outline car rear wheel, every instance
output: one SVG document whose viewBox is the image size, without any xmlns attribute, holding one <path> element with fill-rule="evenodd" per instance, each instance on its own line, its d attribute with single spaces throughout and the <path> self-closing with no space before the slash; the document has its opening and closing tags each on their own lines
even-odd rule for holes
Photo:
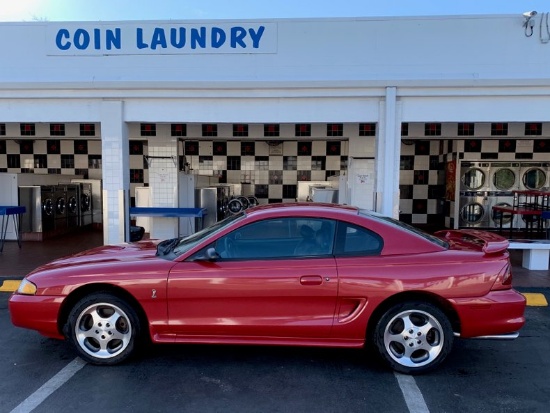
<svg viewBox="0 0 550 413">
<path fill-rule="evenodd" d="M 91 363 L 101 365 L 111 365 L 119 363 L 128 358 L 134 351 L 139 334 L 139 319 L 134 309 L 123 300 L 113 295 L 106 293 L 94 293 L 83 298 L 71 310 L 68 321 L 68 337 L 75 347 L 82 358 Z"/>
<path fill-rule="evenodd" d="M 383 359 L 397 372 L 408 374 L 422 373 L 431 370 L 437 366 L 444 360 L 451 350 L 453 341 L 453 332 L 450 322 L 443 312 L 432 304 L 421 302 L 407 302 L 393 306 L 379 319 L 374 332 L 374 343 Z"/>
</svg>

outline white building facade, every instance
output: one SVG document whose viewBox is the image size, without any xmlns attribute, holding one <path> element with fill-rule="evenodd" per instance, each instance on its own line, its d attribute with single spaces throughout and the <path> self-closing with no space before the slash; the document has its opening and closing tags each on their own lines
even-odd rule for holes
<svg viewBox="0 0 550 413">
<path fill-rule="evenodd" d="M 262 202 L 287 201 L 296 197 L 295 186 L 299 180 L 324 180 L 329 175 L 346 174 L 351 196 L 350 203 L 418 224 L 429 224 L 431 218 L 445 216 L 445 226 L 458 227 L 458 186 L 445 195 L 447 163 L 465 160 L 550 162 L 550 88 L 550 45 L 537 20 L 532 37 L 525 34 L 523 16 L 497 16 L 211 21 L 71 22 L 0 23 L 2 63 L 0 67 L 0 172 L 96 174 L 103 180 L 104 243 L 116 243 L 128 239 L 129 208 L 135 185 L 149 184 L 154 206 L 178 206 L 174 192 L 183 154 L 195 172 L 219 175 L 224 182 L 253 182 L 259 188 Z M 59 152 L 49 153 L 49 142 L 59 142 Z M 271 141 L 281 141 L 282 151 L 275 153 Z M 160 160 L 144 165 L 143 155 Z"/>
</svg>

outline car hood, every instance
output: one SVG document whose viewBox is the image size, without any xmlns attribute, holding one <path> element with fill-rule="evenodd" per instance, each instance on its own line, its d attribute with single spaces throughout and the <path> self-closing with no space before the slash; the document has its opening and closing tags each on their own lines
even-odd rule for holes
<svg viewBox="0 0 550 413">
<path fill-rule="evenodd" d="M 102 246 L 84 251 L 76 254 L 60 258 L 39 267 L 28 275 L 29 276 L 38 272 L 56 270 L 62 268 L 73 268 L 76 266 L 84 266 L 106 264 L 114 264 L 117 262 L 125 263 L 151 259 L 156 259 L 156 248 L 159 241 L 145 241 L 134 243 Z"/>
</svg>

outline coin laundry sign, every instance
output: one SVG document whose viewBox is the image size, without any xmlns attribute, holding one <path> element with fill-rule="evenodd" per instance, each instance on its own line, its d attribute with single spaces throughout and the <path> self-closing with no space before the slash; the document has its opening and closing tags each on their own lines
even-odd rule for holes
<svg viewBox="0 0 550 413">
<path fill-rule="evenodd" d="M 66 25 L 62 27 L 49 26 L 47 38 L 49 43 L 48 55 L 110 55 L 143 54 L 242 53 L 276 53 L 276 25 L 272 23 L 255 23 L 253 24 L 193 25 L 180 25 L 176 24 L 164 25 L 133 25 L 129 26 L 103 25 L 90 27 L 83 25 Z"/>
</svg>

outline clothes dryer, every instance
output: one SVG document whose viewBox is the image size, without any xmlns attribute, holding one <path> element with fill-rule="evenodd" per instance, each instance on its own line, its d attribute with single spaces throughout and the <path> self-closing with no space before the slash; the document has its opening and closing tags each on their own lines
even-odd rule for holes
<svg viewBox="0 0 550 413">
<path fill-rule="evenodd" d="M 459 201 L 459 228 L 489 228 L 490 224 L 490 219 L 491 207 L 485 191 L 462 191 Z"/>
<path fill-rule="evenodd" d="M 548 163 L 542 163 L 522 163 L 520 167 L 520 181 L 519 190 L 540 190 L 548 186 L 548 174 L 549 172 Z"/>
<path fill-rule="evenodd" d="M 502 228 L 516 227 L 518 217 L 516 215 L 512 216 L 508 214 L 504 214 L 500 211 L 495 211 L 491 208 L 494 206 L 505 207 L 513 207 L 514 201 L 514 195 L 512 191 L 500 191 L 498 192 L 494 192 L 494 196 L 489 198 L 490 206 L 491 209 L 490 214 L 490 226 L 493 228 L 499 228 L 501 223 L 501 217 L 502 219 Z"/>
<path fill-rule="evenodd" d="M 42 224 L 41 231 L 45 237 L 55 230 L 55 187 L 51 185 L 41 185 L 40 195 L 42 211 Z"/>
<path fill-rule="evenodd" d="M 54 187 L 54 204 L 55 226 L 55 230 L 58 235 L 66 232 L 67 228 L 67 194 L 65 185 L 58 185 Z"/>
<path fill-rule="evenodd" d="M 490 164 L 487 162 L 479 162 L 461 161 L 460 178 L 460 191 L 490 191 Z"/>
<path fill-rule="evenodd" d="M 78 183 L 79 193 L 79 226 L 87 226 L 92 224 L 93 220 L 93 212 L 92 189 L 92 184 L 88 183 Z"/>
<path fill-rule="evenodd" d="M 66 207 L 67 211 L 67 224 L 69 229 L 73 229 L 79 226 L 79 210 L 80 206 L 79 193 L 79 185 L 75 184 L 66 184 L 65 187 L 67 199 L 67 203 Z"/>
<path fill-rule="evenodd" d="M 504 192 L 508 191 L 519 190 L 520 170 L 520 163 L 516 162 L 494 162 L 490 164 L 490 191 Z"/>
</svg>

